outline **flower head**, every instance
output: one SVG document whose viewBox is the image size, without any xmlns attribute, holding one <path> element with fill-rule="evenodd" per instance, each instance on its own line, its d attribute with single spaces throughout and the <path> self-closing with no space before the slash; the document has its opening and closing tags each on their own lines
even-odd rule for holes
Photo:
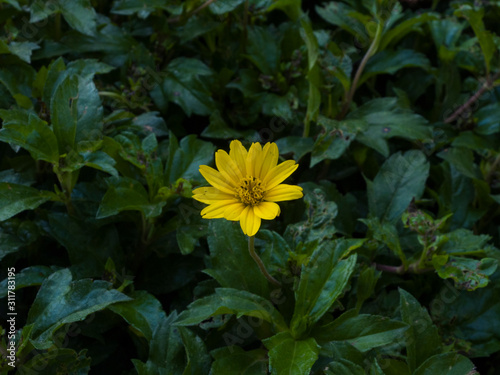
<svg viewBox="0 0 500 375">
<path fill-rule="evenodd" d="M 280 214 L 280 208 L 276 202 L 303 198 L 302 188 L 295 185 L 282 184 L 282 182 L 294 172 L 298 166 L 295 161 L 291 160 L 278 164 L 279 151 L 276 143 L 268 143 L 263 147 L 258 143 L 253 143 L 248 152 L 239 140 L 233 140 L 230 145 L 230 150 L 229 154 L 223 150 L 218 150 L 215 154 L 215 161 L 218 171 L 206 165 L 200 165 L 200 172 L 212 187 L 203 187 L 193 190 L 193 198 L 209 205 L 201 211 L 202 217 L 207 219 L 222 218 L 234 221 L 240 221 L 241 228 L 246 235 L 251 236 L 255 235 L 260 227 L 262 219 L 271 220 Z"/>
</svg>

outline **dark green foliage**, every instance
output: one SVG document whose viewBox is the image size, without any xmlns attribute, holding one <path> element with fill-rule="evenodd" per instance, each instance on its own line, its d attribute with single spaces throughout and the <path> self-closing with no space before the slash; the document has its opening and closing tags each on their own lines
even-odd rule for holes
<svg viewBox="0 0 500 375">
<path fill-rule="evenodd" d="M 309 2 L 298 0 L 0 0 L 0 316 L 0 374 L 136 374 L 437 375 L 497 375 L 500 356 L 500 103 L 500 6 L 497 1 L 442 1 L 350 0 Z M 206 206 L 191 199 L 193 189 L 207 184 L 199 172 L 199 165 L 214 165 L 214 151 L 228 148 L 231 139 L 240 139 L 246 148 L 253 142 L 277 142 L 281 161 L 294 159 L 300 166 L 285 182 L 303 187 L 304 199 L 280 203 L 281 215 L 272 221 L 264 220 L 255 238 L 256 252 L 276 283 L 269 283 L 248 251 L 249 244 L 238 222 L 202 219 L 199 212 Z"/>
</svg>

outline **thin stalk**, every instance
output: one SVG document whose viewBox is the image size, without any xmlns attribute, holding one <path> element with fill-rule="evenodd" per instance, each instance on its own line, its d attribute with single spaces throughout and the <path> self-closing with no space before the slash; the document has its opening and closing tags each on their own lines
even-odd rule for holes
<svg viewBox="0 0 500 375">
<path fill-rule="evenodd" d="M 266 269 L 262 261 L 256 253 L 255 251 L 254 244 L 254 236 L 249 236 L 248 246 L 249 252 L 251 256 L 257 264 L 261 272 L 266 278 L 266 279 L 274 285 L 278 287 L 281 287 L 281 283 L 279 282 L 272 276 L 269 273 Z"/>
<path fill-rule="evenodd" d="M 340 115 L 340 119 L 344 118 L 348 111 L 358 84 L 364 69 L 367 63 L 371 57 L 376 51 L 380 42 L 382 34 L 383 25 L 381 21 L 378 22 L 376 33 L 372 42 L 368 50 L 364 56 L 357 70 L 344 104 Z"/>
<path fill-rule="evenodd" d="M 454 121 L 464 112 L 474 104 L 486 91 L 491 89 L 496 86 L 494 81 L 500 76 L 500 72 L 498 72 L 493 76 L 488 78 L 478 91 L 474 94 L 450 116 L 444 120 L 444 123 L 450 123 Z"/>
<path fill-rule="evenodd" d="M 404 265 L 396 266 L 392 266 L 383 264 L 379 264 L 375 263 L 373 265 L 376 269 L 380 271 L 385 272 L 401 275 L 406 274 L 420 274 L 433 271 L 433 268 L 421 268 L 419 260 L 418 262 L 411 263 L 405 271 Z"/>
</svg>

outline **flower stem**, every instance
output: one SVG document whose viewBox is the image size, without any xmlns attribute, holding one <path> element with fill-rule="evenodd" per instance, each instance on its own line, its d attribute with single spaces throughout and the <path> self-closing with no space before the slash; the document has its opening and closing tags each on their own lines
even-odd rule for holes
<svg viewBox="0 0 500 375">
<path fill-rule="evenodd" d="M 276 286 L 281 287 L 281 283 L 279 282 L 272 276 L 269 273 L 266 269 L 262 261 L 256 253 L 255 251 L 254 244 L 254 236 L 249 236 L 248 245 L 249 252 L 252 258 L 254 259 L 258 266 L 261 272 L 266 278 L 271 283 Z"/>
</svg>

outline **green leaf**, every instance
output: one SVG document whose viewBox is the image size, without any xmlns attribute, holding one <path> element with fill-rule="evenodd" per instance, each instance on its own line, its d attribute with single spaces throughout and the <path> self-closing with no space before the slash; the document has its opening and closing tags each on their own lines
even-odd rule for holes
<svg viewBox="0 0 500 375">
<path fill-rule="evenodd" d="M 384 244 L 399 257 L 403 265 L 406 267 L 408 266 L 408 262 L 400 244 L 399 235 L 395 225 L 388 222 L 381 223 L 377 217 L 373 217 L 368 219 L 358 219 L 362 222 L 367 225 L 374 239 Z"/>
<path fill-rule="evenodd" d="M 354 269 L 357 257 L 354 255 L 346 259 L 338 261 L 338 256 L 337 249 L 341 249 L 343 242 L 339 241 L 336 246 L 321 246 L 316 249 L 307 264 L 303 266 L 298 287 L 295 293 L 296 302 L 294 312 L 290 326 L 294 337 L 300 337 L 322 317 L 329 309 L 335 301 L 342 293 L 347 284 Z"/>
<path fill-rule="evenodd" d="M 440 322 L 441 330 L 444 339 L 449 339 L 458 340 L 467 344 L 469 357 L 487 357 L 500 350 L 500 328 L 498 324 L 498 316 L 500 316 L 500 289 L 490 287 L 478 289 L 472 293 L 467 291 L 459 291 L 446 281 L 430 305 L 432 308 L 433 319 Z"/>
<path fill-rule="evenodd" d="M 44 80 L 44 82 L 37 82 L 41 86 L 43 83 L 43 88 L 42 99 L 50 109 L 50 104 L 53 97 L 58 86 L 66 76 L 63 72 L 66 70 L 66 66 L 62 57 L 60 57 L 49 64 L 47 71 L 40 77 L 36 77 Z"/>
<path fill-rule="evenodd" d="M 211 32 L 213 32 L 219 27 L 220 29 L 220 23 L 211 18 L 205 17 L 201 15 L 191 15 L 184 26 L 178 29 L 177 35 L 179 36 L 181 45 L 185 43 L 196 39 Z"/>
<path fill-rule="evenodd" d="M 203 116 L 211 114 L 216 108 L 215 103 L 211 97 L 211 93 L 202 77 L 214 74 L 209 67 L 199 60 L 191 58 L 180 57 L 171 61 L 167 67 L 166 74 L 160 85 L 155 85 L 151 92 L 153 98 L 159 108 L 166 111 L 167 102 L 170 101 L 180 106 L 189 117 L 192 113 Z"/>
<path fill-rule="evenodd" d="M 21 95 L 25 97 L 25 100 L 32 98 L 32 88 L 36 73 L 32 66 L 24 62 L 16 61 L 9 64 L 8 61 L 8 57 L 3 57 L 6 61 L 0 69 L 0 87 L 5 86 L 5 87 L 12 98 L 18 97 Z M 10 101 L 5 107 L 6 108 L 10 107 L 11 103 Z M 2 90 L 4 94 L 8 94 Z M 3 99 L 4 103 L 7 100 Z"/>
<path fill-rule="evenodd" d="M 294 243 L 302 242 L 305 243 L 317 240 L 321 241 L 332 238 L 336 232 L 334 221 L 338 214 L 338 206 L 333 200 L 328 187 L 319 186 L 312 183 L 304 183 L 302 186 L 304 190 L 304 201 L 306 205 L 306 210 L 307 220 L 293 224 L 288 225 L 286 233 L 292 236 Z"/>
<path fill-rule="evenodd" d="M 279 9 L 286 13 L 289 18 L 293 21 L 296 21 L 303 13 L 301 7 L 301 0 L 276 0 L 268 7 L 267 11 L 269 12 L 275 9 Z"/>
<path fill-rule="evenodd" d="M 187 365 L 182 375 L 199 374 L 204 374 L 211 364 L 211 359 L 206 349 L 206 347 L 202 339 L 193 333 L 190 329 L 183 327 L 178 327 L 179 332 L 185 348 L 187 360 Z"/>
<path fill-rule="evenodd" d="M 498 49 L 495 45 L 492 33 L 486 30 L 483 22 L 484 12 L 484 8 L 474 9 L 467 5 L 465 5 L 455 12 L 456 15 L 464 17 L 468 20 L 479 42 L 484 57 L 486 68 L 487 73 L 491 72 L 490 71 L 490 66 L 493 56 Z"/>
<path fill-rule="evenodd" d="M 78 96 L 78 78 L 75 76 L 68 76 L 58 85 L 50 102 L 51 114 L 53 129 L 57 139 L 61 153 L 64 154 L 75 148 L 75 143 L 77 124 L 78 110 L 77 106 Z"/>
<path fill-rule="evenodd" d="M 438 261 L 438 258 L 433 257 L 433 263 L 439 275 L 442 279 L 453 279 L 457 288 L 472 291 L 476 290 L 478 288 L 482 288 L 487 286 L 489 282 L 489 278 L 496 270 L 498 266 L 498 261 L 491 258 L 484 258 L 480 260 L 452 256 L 448 257 L 446 255 L 445 263 Z"/>
<path fill-rule="evenodd" d="M 318 163 L 326 159 L 333 160 L 340 158 L 345 152 L 356 137 L 358 133 L 366 131 L 368 127 L 368 123 L 366 121 L 357 119 L 340 121 L 329 119 L 321 115 L 318 120 L 318 124 L 322 126 L 323 130 L 316 139 L 312 151 L 310 167 L 312 167 Z"/>
<path fill-rule="evenodd" d="M 263 243 L 263 248 L 261 252 L 260 257 L 269 272 L 279 274 L 284 269 L 288 267 L 287 263 L 291 249 L 283 238 L 277 232 L 260 229 L 256 235 L 256 238 L 260 240 L 258 244 Z"/>
<path fill-rule="evenodd" d="M 49 3 L 40 0 L 36 0 L 31 3 L 30 9 L 30 18 L 29 22 L 33 24 L 40 21 L 45 19 L 59 10 L 59 6 L 58 1 Z"/>
<path fill-rule="evenodd" d="M 139 375 L 162 374 L 182 374 L 185 367 L 185 354 L 183 348 L 183 344 L 177 327 L 171 325 L 177 319 L 177 313 L 174 311 L 167 317 L 163 315 L 158 325 L 153 333 L 153 337 L 149 344 L 149 357 L 146 363 L 136 360 L 132 360 L 137 370 Z"/>
<path fill-rule="evenodd" d="M 413 373 L 413 375 L 433 375 L 437 374 L 442 375 L 469 375 L 478 374 L 475 370 L 474 364 L 466 357 L 457 353 L 445 353 L 430 357 L 420 366 Z"/>
<path fill-rule="evenodd" d="M 388 375 L 411 375 L 411 374 L 406 363 L 402 361 L 397 359 L 388 358 L 384 358 L 381 360 L 381 364 L 380 366 L 381 368 L 383 363 L 383 373 L 381 374 Z M 474 374 L 469 374 L 472 375 Z"/>
<path fill-rule="evenodd" d="M 176 231 L 176 235 L 177 243 L 181 252 L 181 254 L 186 255 L 192 253 L 194 249 L 200 238 L 205 237 L 208 233 L 208 226 L 201 224 L 195 224 L 191 225 L 183 225 L 178 227 Z"/>
<path fill-rule="evenodd" d="M 83 157 L 83 165 L 109 173 L 113 176 L 118 177 L 118 173 L 114 166 L 116 163 L 114 159 L 109 156 L 109 155 L 102 151 L 95 151 L 93 152 L 83 152 L 79 155 Z"/>
<path fill-rule="evenodd" d="M 381 74 L 394 74 L 402 68 L 417 67 L 427 70 L 430 68 L 430 60 L 423 54 L 413 50 L 403 49 L 394 51 L 384 50 L 371 57 L 367 64 L 359 81 L 358 86 L 362 85 L 365 81 L 374 76 Z"/>
<path fill-rule="evenodd" d="M 0 116 L 3 120 L 3 126 L 0 132 L 0 140 L 22 147 L 28 151 L 35 160 L 44 160 L 53 164 L 57 164 L 59 160 L 59 150 L 56 137 L 45 121 L 42 121 L 36 114 L 23 110 L 0 110 Z"/>
<path fill-rule="evenodd" d="M 36 43 L 30 42 L 11 42 L 8 46 L 8 50 L 14 55 L 18 57 L 22 60 L 28 63 L 31 63 L 31 57 L 33 50 L 35 50 L 40 48 Z"/>
<path fill-rule="evenodd" d="M 433 324 L 429 315 L 425 308 L 421 306 L 417 299 L 407 292 L 400 288 L 399 290 L 400 296 L 400 305 L 402 321 L 410 326 L 405 335 L 406 340 L 407 360 L 409 367 L 412 372 L 426 361 L 430 357 L 441 352 L 442 348 L 441 339 L 436 328 Z"/>
<path fill-rule="evenodd" d="M 366 375 L 366 373 L 362 367 L 352 362 L 342 358 L 339 358 L 337 361 L 331 362 L 326 366 L 327 370 L 324 374 L 331 375 L 335 375 L 339 374 L 346 375 Z"/>
<path fill-rule="evenodd" d="M 360 42 L 365 42 L 369 40 L 369 37 L 366 31 L 365 24 L 370 20 L 370 16 L 364 15 L 356 11 L 346 4 L 332 1 L 324 5 L 323 8 L 316 6 L 315 10 L 324 20 L 345 30 L 357 38 Z"/>
<path fill-rule="evenodd" d="M 439 20 L 439 15 L 435 13 L 427 12 L 428 13 L 416 14 L 411 17 L 406 19 L 400 23 L 393 27 L 388 31 L 384 32 L 379 46 L 379 50 L 384 51 L 389 44 L 395 44 L 409 33 L 413 31 L 420 31 L 420 25 L 428 22 L 432 24 L 434 20 Z M 441 21 L 434 21 L 436 22 L 442 22 Z"/>
<path fill-rule="evenodd" d="M 56 0 L 49 2 L 35 0 L 30 8 L 31 14 L 30 23 L 35 23 L 43 20 L 55 13 L 61 13 L 68 24 L 75 30 L 83 34 L 92 35 L 95 33 L 96 25 L 96 13 L 89 0 Z"/>
<path fill-rule="evenodd" d="M 459 256 L 485 256 L 484 250 L 487 246 L 487 242 L 492 238 L 486 234 L 476 235 L 471 230 L 463 229 L 459 229 L 446 234 L 447 240 L 440 249 L 450 255 Z"/>
<path fill-rule="evenodd" d="M 272 76 L 278 72 L 279 62 L 280 61 L 281 49 L 279 45 L 279 38 L 268 28 L 260 26 L 253 26 L 248 28 L 248 39 L 247 54 L 246 56 L 263 74 Z"/>
<path fill-rule="evenodd" d="M 83 34 L 90 35 L 94 35 L 96 28 L 96 13 L 92 5 L 89 0 L 56 0 L 59 4 L 62 15 L 71 28 Z"/>
<path fill-rule="evenodd" d="M 212 13 L 217 15 L 221 15 L 230 12 L 234 10 L 240 5 L 246 1 L 244 0 L 217 0 L 219 1 L 212 2 L 209 6 L 209 8 Z"/>
<path fill-rule="evenodd" d="M 87 279 L 72 281 L 71 272 L 67 269 L 63 269 L 52 274 L 44 281 L 32 305 L 28 314 L 27 324 L 34 324 L 31 333 L 31 341 L 37 349 L 47 349 L 52 345 L 52 337 L 56 330 L 65 324 L 84 320 L 89 314 L 101 310 L 114 303 L 130 300 L 127 296 L 111 288 L 111 285 L 107 282 L 99 280 L 94 281 Z"/>
<path fill-rule="evenodd" d="M 425 125 L 427 122 L 423 117 L 406 108 L 401 107 L 396 98 L 376 98 L 364 104 L 349 114 L 346 119 L 354 119 L 367 121 L 368 125 L 367 130 L 357 135 L 356 140 L 376 150 L 386 157 L 389 157 L 389 150 L 386 139 L 396 137 L 400 137 L 411 141 L 420 140 L 427 140 L 432 138 L 431 128 Z"/>
<path fill-rule="evenodd" d="M 459 40 L 461 34 L 463 30 L 466 25 L 463 23 L 456 22 L 456 20 L 452 18 L 447 18 L 439 20 L 434 20 L 428 23 L 431 31 L 432 36 L 437 47 L 444 46 L 448 48 L 455 48 L 456 44 Z"/>
<path fill-rule="evenodd" d="M 440 165 L 440 172 L 443 177 L 443 181 L 439 189 L 440 212 L 454 212 L 450 220 L 451 221 L 450 230 L 458 228 L 471 228 L 478 218 L 474 211 L 469 209 L 475 197 L 475 190 L 472 180 L 461 173 L 452 165 L 444 163 Z M 457 243 L 456 245 L 461 246 Z"/>
<path fill-rule="evenodd" d="M 102 138 L 103 120 L 103 109 L 101 100 L 96 87 L 93 81 L 90 72 L 86 78 L 80 77 L 78 87 L 78 99 L 76 104 L 77 108 L 77 125 L 75 137 L 75 140 L 79 149 L 84 149 L 87 144 L 98 141 Z"/>
<path fill-rule="evenodd" d="M 356 291 L 356 295 L 357 299 L 356 304 L 356 309 L 358 314 L 364 302 L 371 297 L 374 293 L 377 282 L 381 275 L 381 272 L 376 272 L 374 267 L 367 267 L 360 272 L 358 279 Z"/>
<path fill-rule="evenodd" d="M 254 260 L 249 254 L 248 249 L 247 237 L 242 233 L 239 223 L 230 222 L 224 219 L 214 219 L 209 221 L 209 230 L 208 243 L 210 250 L 210 259 L 211 265 L 210 269 L 203 271 L 218 281 L 221 286 L 235 288 L 248 291 L 252 293 L 267 297 L 268 295 L 268 286 L 267 281 L 260 271 Z"/>
<path fill-rule="evenodd" d="M 134 180 L 127 178 L 119 178 L 121 179 L 110 180 L 110 184 L 107 191 L 102 200 L 96 216 L 99 219 L 115 215 L 123 211 L 139 211 L 147 218 L 155 217 L 160 215 L 166 202 L 162 202 L 154 203 L 149 201 L 148 194 L 143 185 Z"/>
<path fill-rule="evenodd" d="M 34 188 L 22 185 L 0 182 L 0 200 L 2 204 L 0 208 L 0 221 L 6 220 L 25 210 L 32 210 L 44 203 L 50 200 L 58 200 L 57 196 L 53 193 L 48 191 L 40 191 Z"/>
<path fill-rule="evenodd" d="M 111 11 L 111 13 L 122 15 L 128 15 L 137 14 L 140 19 L 145 19 L 152 13 L 159 9 L 167 10 L 169 8 L 163 0 L 116 0 L 113 4 Z"/>
<path fill-rule="evenodd" d="M 394 343 L 401 339 L 408 328 L 408 325 L 400 321 L 392 320 L 382 316 L 363 314 L 355 316 L 346 312 L 334 321 L 326 325 L 320 327 L 316 327 L 312 333 L 318 342 L 344 341 L 352 345 L 362 353 L 374 348 Z"/>
<path fill-rule="evenodd" d="M 283 332 L 262 341 L 269 351 L 269 367 L 272 375 L 289 375 L 287 374 L 305 375 L 309 374 L 313 365 L 318 358 L 319 350 L 319 346 L 313 338 L 308 338 L 304 340 L 296 340 L 287 332 Z"/>
<path fill-rule="evenodd" d="M 262 112 L 264 115 L 282 118 L 284 122 L 285 124 L 293 120 L 294 114 L 291 108 L 290 103 L 289 96 L 284 96 L 278 95 L 271 93 L 266 93 L 261 95 L 259 100 L 258 105 L 262 107 Z M 282 124 L 283 122 L 278 122 L 278 126 Z M 272 121 L 272 127 L 274 124 Z"/>
<path fill-rule="evenodd" d="M 60 269 L 60 267 L 54 266 L 43 266 L 33 266 L 24 268 L 20 271 L 16 272 L 16 290 L 31 286 L 37 286 L 41 285 L 46 278 L 56 271 Z M 8 277 L 0 282 L 0 298 L 5 298 L 7 295 Z"/>
<path fill-rule="evenodd" d="M 447 161 L 457 169 L 461 173 L 466 176 L 470 178 L 477 179 L 481 179 L 481 174 L 478 168 L 474 163 L 474 156 L 471 150 L 460 147 L 452 147 L 444 150 L 436 155 Z"/>
<path fill-rule="evenodd" d="M 282 316 L 274 307 L 270 301 L 259 296 L 245 291 L 231 288 L 217 288 L 214 294 L 195 301 L 189 305 L 187 309 L 180 314 L 175 325 L 182 326 L 196 325 L 209 318 L 217 315 L 228 314 L 235 314 L 238 318 L 245 315 L 261 319 L 270 323 L 274 326 L 277 331 L 287 330 L 287 326 Z"/>
<path fill-rule="evenodd" d="M 15 235 L 6 232 L 2 229 L 0 232 L 0 261 L 8 255 L 14 253 L 18 251 L 26 245 L 22 240 Z M 5 279 L 0 285 L 3 285 L 3 282 L 5 282 L 5 288 L 0 289 L 0 298 L 6 297 L 7 293 L 7 284 Z"/>
<path fill-rule="evenodd" d="M 285 155 L 289 153 L 293 153 L 294 160 L 298 162 L 301 158 L 312 151 L 314 142 L 312 138 L 305 138 L 297 136 L 288 136 L 275 140 L 281 155 Z"/>
<path fill-rule="evenodd" d="M 209 372 L 214 375 L 236 374 L 249 375 L 260 375 L 267 372 L 267 351 L 263 349 L 257 349 L 249 351 L 245 351 L 241 348 L 237 346 L 218 348 L 210 353 L 215 359 Z"/>
<path fill-rule="evenodd" d="M 199 172 L 199 165 L 207 165 L 211 163 L 214 157 L 215 147 L 210 143 L 197 139 L 195 135 L 190 135 L 182 139 L 179 144 L 173 134 L 170 134 L 169 157 L 165 166 L 165 184 L 172 184 L 180 178 L 188 179 L 198 181 L 205 181 Z"/>
<path fill-rule="evenodd" d="M 475 118 L 477 118 L 477 126 L 473 131 L 477 133 L 483 135 L 489 135 L 494 134 L 500 132 L 500 125 L 498 121 L 500 114 L 500 105 L 497 103 L 492 103 L 492 104 L 485 106 L 478 110 L 475 114 Z"/>
<path fill-rule="evenodd" d="M 160 323 L 166 316 L 161 304 L 154 296 L 145 291 L 136 291 L 129 296 L 134 299 L 130 301 L 116 303 L 109 306 L 109 309 L 115 313 L 123 317 L 132 327 L 138 331 L 149 341 L 153 339 L 153 334 L 160 324 Z"/>
<path fill-rule="evenodd" d="M 372 183 L 367 180 L 367 188 L 370 214 L 380 218 L 381 222 L 395 223 L 401 216 L 413 199 L 418 199 L 424 191 L 425 185 L 429 172 L 429 163 L 424 155 L 421 151 L 411 150 L 403 154 L 399 152 L 393 155 L 385 161 Z"/>
<path fill-rule="evenodd" d="M 249 135 L 251 134 L 247 131 L 245 132 L 239 131 L 229 127 L 223 118 L 221 113 L 218 109 L 210 115 L 210 122 L 208 126 L 202 131 L 201 136 L 209 138 L 220 139 L 233 139 L 244 138 L 244 134 Z"/>
<path fill-rule="evenodd" d="M 9 4 L 17 10 L 21 11 L 21 6 L 20 6 L 18 1 L 16 0 L 0 0 L 0 3 L 4 3 Z"/>
</svg>

